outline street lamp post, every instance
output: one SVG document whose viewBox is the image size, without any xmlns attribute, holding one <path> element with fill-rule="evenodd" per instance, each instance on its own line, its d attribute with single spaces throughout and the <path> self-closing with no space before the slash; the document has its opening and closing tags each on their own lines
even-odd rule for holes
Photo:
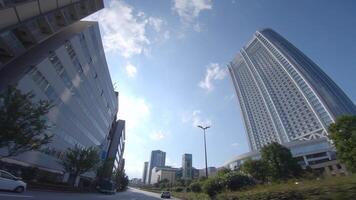
<svg viewBox="0 0 356 200">
<path fill-rule="evenodd" d="M 205 165 L 206 167 L 205 171 L 206 173 L 206 177 L 208 177 L 208 171 L 207 160 L 207 156 L 206 141 L 206 129 L 210 128 L 210 126 L 206 126 L 204 127 L 200 125 L 197 126 L 197 127 L 202 129 L 203 130 L 204 138 L 205 155 Z"/>
</svg>

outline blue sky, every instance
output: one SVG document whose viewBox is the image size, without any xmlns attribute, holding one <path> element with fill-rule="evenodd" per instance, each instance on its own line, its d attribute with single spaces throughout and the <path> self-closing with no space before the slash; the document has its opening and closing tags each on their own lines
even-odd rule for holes
<svg viewBox="0 0 356 200">
<path fill-rule="evenodd" d="M 212 124 L 207 134 L 208 158 L 209 166 L 220 166 L 227 160 L 234 156 L 249 151 L 238 103 L 230 77 L 226 70 L 226 65 L 249 39 L 256 30 L 266 27 L 272 28 L 288 39 L 314 61 L 356 102 L 356 11 L 356 2 L 351 0 L 338 1 L 310 0 L 289 1 L 285 0 L 173 0 L 106 0 L 105 4 L 106 8 L 91 16 L 87 19 L 99 21 L 107 61 L 115 88 L 120 92 L 119 101 L 119 117 L 127 121 L 127 136 L 125 153 L 126 163 L 126 171 L 130 177 L 142 177 L 143 161 L 148 161 L 151 150 L 161 149 L 167 153 L 167 165 L 180 167 L 182 154 L 189 153 L 193 154 L 193 167 L 204 168 L 203 140 L 202 133 L 195 125 L 200 124 Z"/>
</svg>

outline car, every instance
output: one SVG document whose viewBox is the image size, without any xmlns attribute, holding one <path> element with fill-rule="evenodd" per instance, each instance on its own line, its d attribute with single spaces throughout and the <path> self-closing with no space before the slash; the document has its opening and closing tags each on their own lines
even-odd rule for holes
<svg viewBox="0 0 356 200">
<path fill-rule="evenodd" d="M 0 190 L 8 190 L 20 193 L 26 191 L 27 184 L 20 179 L 22 178 L 17 177 L 6 171 L 2 170 L 0 170 Z"/>
<path fill-rule="evenodd" d="M 97 187 L 97 190 L 102 193 L 111 194 L 115 194 L 116 192 L 116 183 L 115 185 L 114 181 L 110 180 L 104 180 L 100 181 Z"/>
<path fill-rule="evenodd" d="M 170 199 L 171 197 L 171 193 L 169 191 L 165 191 L 161 193 L 161 198 L 166 198 Z"/>
</svg>

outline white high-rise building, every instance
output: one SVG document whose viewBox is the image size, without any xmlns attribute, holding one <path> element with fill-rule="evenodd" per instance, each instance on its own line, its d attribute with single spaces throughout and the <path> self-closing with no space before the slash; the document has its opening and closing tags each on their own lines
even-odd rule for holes
<svg viewBox="0 0 356 200">
<path fill-rule="evenodd" d="M 305 55 L 288 41 L 271 29 L 265 29 L 255 33 L 251 41 L 245 46 L 241 50 L 228 67 L 231 75 L 232 79 L 240 104 L 243 116 L 251 150 L 258 150 L 265 145 L 274 142 L 285 143 L 297 140 L 308 140 L 326 137 L 328 134 L 328 126 L 335 121 L 336 117 L 349 114 L 356 115 L 356 108 L 354 104 L 338 86 L 313 62 Z"/>
</svg>

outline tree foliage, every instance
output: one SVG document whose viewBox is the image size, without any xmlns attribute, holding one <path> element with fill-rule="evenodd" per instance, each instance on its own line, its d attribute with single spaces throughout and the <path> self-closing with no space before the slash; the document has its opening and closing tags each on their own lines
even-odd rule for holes
<svg viewBox="0 0 356 200">
<path fill-rule="evenodd" d="M 249 177 L 241 173 L 236 171 L 231 171 L 233 172 L 227 173 L 222 177 L 223 179 L 224 185 L 226 188 L 227 189 L 233 191 L 240 189 L 246 186 L 248 186 L 254 184 L 253 180 Z"/>
<path fill-rule="evenodd" d="M 118 170 L 115 174 L 115 179 L 117 186 L 117 190 L 120 191 L 124 191 L 127 187 L 129 182 L 129 178 L 128 177 L 125 173 L 124 171 L 120 171 Z"/>
<path fill-rule="evenodd" d="M 336 122 L 330 125 L 329 128 L 330 137 L 333 141 L 337 151 L 338 160 L 339 159 L 344 163 L 345 163 L 349 170 L 353 171 L 351 172 L 356 172 L 356 116 L 344 116 L 337 118 Z"/>
<path fill-rule="evenodd" d="M 241 171 L 252 176 L 254 178 L 259 181 L 264 182 L 267 180 L 268 176 L 268 168 L 266 164 L 263 160 L 255 160 L 249 159 L 245 161 L 241 167 Z"/>
<path fill-rule="evenodd" d="M 201 184 L 198 182 L 194 182 L 190 184 L 190 190 L 193 192 L 198 193 L 202 191 Z"/>
<path fill-rule="evenodd" d="M 64 170 L 74 177 L 80 176 L 81 174 L 94 170 L 97 166 L 100 160 L 99 156 L 98 151 L 95 147 L 83 148 L 81 148 L 76 145 L 74 148 L 69 148 L 65 153 L 64 159 L 59 162 L 63 166 Z M 71 183 L 74 185 L 74 182 Z"/>
<path fill-rule="evenodd" d="M 114 161 L 114 159 L 107 159 L 105 160 L 100 162 L 99 166 L 98 167 L 96 173 L 97 179 L 101 180 L 104 179 L 111 179 L 112 176 L 115 175 L 112 169 Z"/>
<path fill-rule="evenodd" d="M 224 182 L 221 176 L 218 175 L 218 176 L 209 177 L 208 179 L 203 182 L 203 191 L 211 197 L 213 197 L 224 189 Z"/>
<path fill-rule="evenodd" d="M 263 147 L 261 150 L 261 158 L 264 163 L 266 163 L 268 170 L 269 179 L 273 181 L 278 180 L 285 180 L 292 177 L 298 177 L 301 172 L 301 168 L 293 157 L 289 149 L 283 146 L 278 143 L 275 142 Z"/>
<path fill-rule="evenodd" d="M 28 151 L 40 149 L 42 146 L 51 142 L 52 136 L 45 132 L 51 127 L 46 122 L 44 116 L 48 113 L 52 106 L 51 106 L 50 102 L 41 100 L 37 103 L 33 103 L 34 94 L 30 92 L 23 94 L 13 86 L 8 86 L 4 92 L 0 94 L 0 128 L 1 132 L 0 137 L 0 148 L 4 148 L 8 151 L 3 155 L 0 158 L 15 156 Z"/>
</svg>

